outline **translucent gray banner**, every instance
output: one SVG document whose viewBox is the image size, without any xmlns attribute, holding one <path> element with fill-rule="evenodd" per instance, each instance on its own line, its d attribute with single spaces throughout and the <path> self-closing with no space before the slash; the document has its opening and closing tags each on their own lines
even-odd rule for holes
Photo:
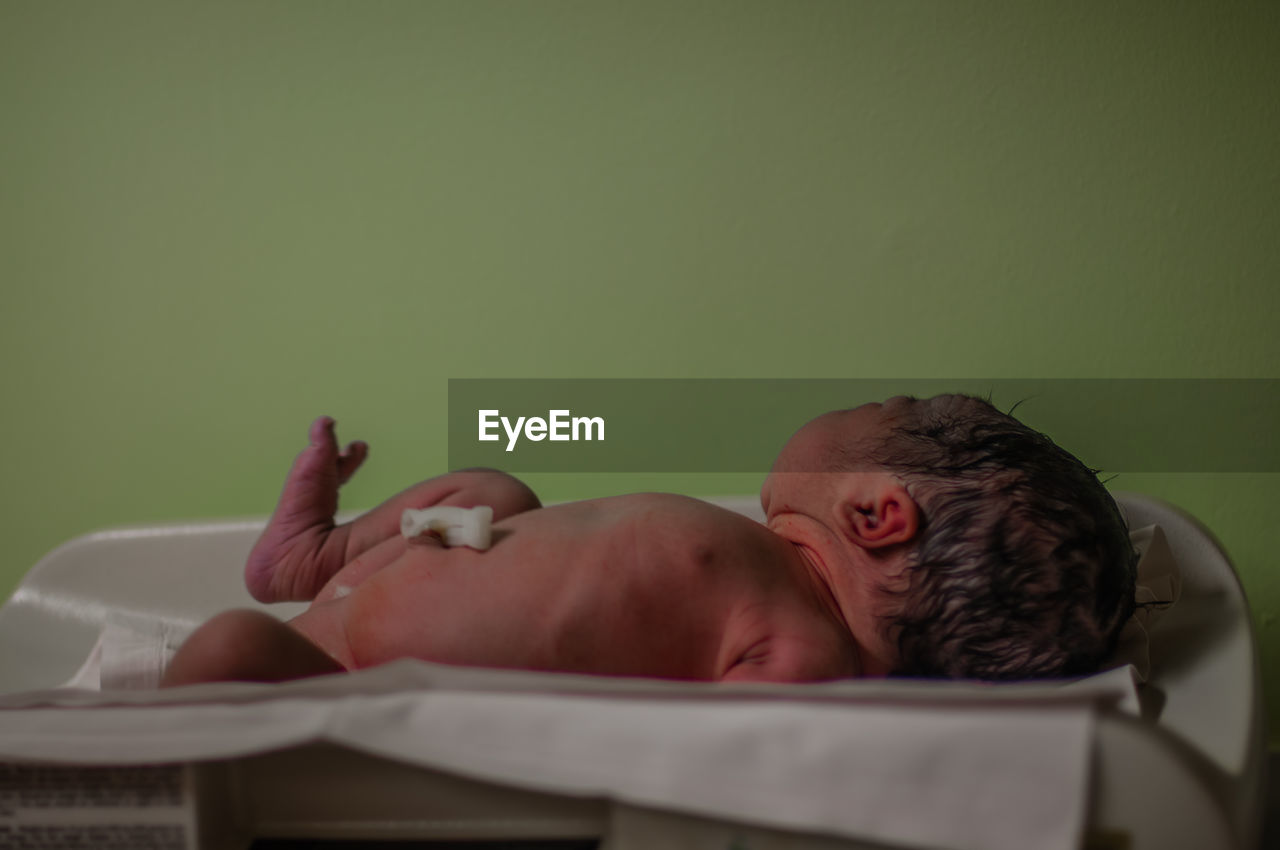
<svg viewBox="0 0 1280 850">
<path fill-rule="evenodd" d="M 1090 466 L 1109 472 L 1280 472 L 1280 379 L 992 379 L 987 380 L 861 379 L 449 379 L 449 467 L 488 466 L 515 472 L 579 472 L 764 473 L 792 433 L 816 415 L 904 394 L 922 398 L 955 391 L 987 398 L 996 406 L 1042 432 Z"/>
</svg>

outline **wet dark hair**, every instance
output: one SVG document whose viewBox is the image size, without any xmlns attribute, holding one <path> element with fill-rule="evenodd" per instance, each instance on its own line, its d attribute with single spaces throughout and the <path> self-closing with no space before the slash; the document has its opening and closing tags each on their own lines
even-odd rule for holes
<svg viewBox="0 0 1280 850">
<path fill-rule="evenodd" d="M 955 395 L 921 401 L 869 452 L 872 462 L 899 477 L 920 509 L 920 530 L 905 573 L 906 587 L 890 590 L 889 635 L 899 651 L 894 675 L 995 680 L 1072 676 L 1093 673 L 1113 653 L 1120 631 L 1133 611 L 1137 555 L 1118 507 L 1092 470 L 1043 435 L 975 397 Z"/>
</svg>

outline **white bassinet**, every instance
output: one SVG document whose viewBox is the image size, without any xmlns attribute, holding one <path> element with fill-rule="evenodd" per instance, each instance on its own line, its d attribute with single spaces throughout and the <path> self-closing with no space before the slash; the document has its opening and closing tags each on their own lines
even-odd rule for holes
<svg viewBox="0 0 1280 850">
<path fill-rule="evenodd" d="M 244 848 L 254 839 L 369 839 L 416 842 L 557 839 L 563 847 L 812 848 L 1240 848 L 1256 846 L 1262 809 L 1265 742 L 1256 646 L 1242 590 L 1226 556 L 1202 527 L 1176 509 L 1142 496 L 1120 494 L 1131 528 L 1162 528 L 1181 574 L 1181 598 L 1150 629 L 1148 681 L 1136 688 L 1130 667 L 1072 684 L 865 681 L 799 686 L 720 686 L 445 668 L 407 661 L 360 673 L 278 685 L 211 685 L 171 691 L 91 689 L 113 664 L 118 682 L 217 610 L 255 605 L 240 584 L 240 568 L 262 521 L 116 530 L 74 539 L 39 561 L 0 615 L 0 846 L 74 839 L 102 846 Z M 721 504 L 758 517 L 754 500 L 719 500 Z M 287 618 L 301 606 L 280 605 L 271 612 Z M 90 690 L 58 688 L 73 679 Z"/>
</svg>

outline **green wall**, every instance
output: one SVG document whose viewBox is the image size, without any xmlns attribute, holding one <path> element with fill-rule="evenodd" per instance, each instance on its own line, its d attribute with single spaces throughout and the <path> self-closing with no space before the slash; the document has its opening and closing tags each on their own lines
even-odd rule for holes
<svg viewBox="0 0 1280 850">
<path fill-rule="evenodd" d="M 447 377 L 1280 377 L 1280 99 L 1280 10 L 1273 4 L 1005 4 L 801 2 L 221 2 L 0 2 L 0 382 L 4 460 L 2 590 L 7 592 L 46 549 L 77 534 L 109 525 L 267 513 L 310 419 L 323 411 L 374 445 L 372 462 L 346 492 L 344 507 L 360 508 L 444 465 Z M 1204 519 L 1235 557 L 1258 621 L 1274 729 L 1280 728 L 1280 590 L 1270 546 L 1280 475 L 1122 475 L 1113 485 L 1170 497 Z M 708 492 L 756 487 L 739 479 L 540 475 L 532 482 L 554 499 L 654 486 Z"/>
</svg>

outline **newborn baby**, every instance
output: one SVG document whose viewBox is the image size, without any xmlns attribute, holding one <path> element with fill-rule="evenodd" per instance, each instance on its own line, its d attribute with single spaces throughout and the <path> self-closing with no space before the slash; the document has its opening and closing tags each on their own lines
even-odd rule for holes
<svg viewBox="0 0 1280 850">
<path fill-rule="evenodd" d="M 164 685 L 220 680 L 276 681 L 362 668 L 405 657 L 452 664 L 696 680 L 788 682 L 891 674 L 996 679 L 1075 675 L 1093 672 L 1110 653 L 1133 606 L 1136 557 L 1118 508 L 1092 472 L 1045 437 L 974 397 L 947 395 L 921 401 L 907 396 L 821 416 L 801 428 L 783 448 L 761 490 L 765 525 L 693 498 L 648 492 L 544 507 L 524 483 L 494 470 L 462 470 L 418 484 L 347 524 L 334 525 L 338 489 L 364 461 L 368 447 L 357 441 L 340 452 L 331 419 L 318 419 L 288 476 L 278 507 L 246 564 L 246 586 L 259 601 L 311 600 L 309 609 L 286 624 L 257 610 L 227 611 L 202 626 L 180 649 L 165 674 Z M 436 505 L 493 508 L 493 545 L 490 549 L 446 548 L 438 538 L 401 536 L 401 513 Z"/>
</svg>

